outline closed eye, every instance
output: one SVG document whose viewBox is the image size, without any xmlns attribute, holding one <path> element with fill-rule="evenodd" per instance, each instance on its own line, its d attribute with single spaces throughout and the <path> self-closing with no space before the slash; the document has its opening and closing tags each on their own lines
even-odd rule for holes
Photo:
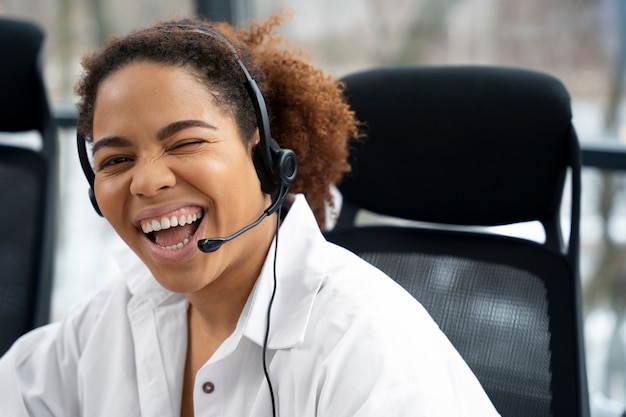
<svg viewBox="0 0 626 417">
<path fill-rule="evenodd" d="M 184 140 L 178 141 L 166 147 L 167 154 L 181 156 L 189 156 L 194 154 L 199 151 L 199 147 L 208 143 L 206 140 L 198 139 L 188 139 Z"/>
<path fill-rule="evenodd" d="M 206 142 L 197 139 L 195 140 L 182 141 L 175 144 L 169 149 L 171 150 L 175 150 L 196 145 L 199 145 Z"/>
</svg>

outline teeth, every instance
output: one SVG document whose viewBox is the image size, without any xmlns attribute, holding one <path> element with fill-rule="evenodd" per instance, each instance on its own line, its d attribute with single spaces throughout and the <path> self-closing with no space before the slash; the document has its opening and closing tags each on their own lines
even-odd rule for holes
<svg viewBox="0 0 626 417">
<path fill-rule="evenodd" d="M 161 247 L 164 249 L 172 251 L 175 250 L 180 249 L 185 246 L 189 243 L 189 239 L 187 238 L 185 238 L 183 242 L 179 242 L 178 244 L 165 247 Z"/>
<path fill-rule="evenodd" d="M 162 217 L 160 221 L 155 219 L 141 224 L 142 231 L 146 234 L 156 231 L 165 230 L 171 228 L 169 227 L 185 226 L 186 224 L 190 224 L 202 218 L 202 214 L 203 213 L 199 212 L 191 215 L 171 216 L 170 218 L 166 217 Z M 184 242 L 178 243 L 184 246 Z"/>
</svg>

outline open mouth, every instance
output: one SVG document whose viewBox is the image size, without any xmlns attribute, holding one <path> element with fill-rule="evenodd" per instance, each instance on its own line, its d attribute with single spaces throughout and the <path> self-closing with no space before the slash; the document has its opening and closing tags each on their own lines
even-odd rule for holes
<svg viewBox="0 0 626 417">
<path fill-rule="evenodd" d="M 201 209 L 190 213 L 188 209 L 183 209 L 159 218 L 141 220 L 140 225 L 142 230 L 149 240 L 163 249 L 172 251 L 180 249 L 187 245 L 197 230 L 203 214 Z"/>
</svg>

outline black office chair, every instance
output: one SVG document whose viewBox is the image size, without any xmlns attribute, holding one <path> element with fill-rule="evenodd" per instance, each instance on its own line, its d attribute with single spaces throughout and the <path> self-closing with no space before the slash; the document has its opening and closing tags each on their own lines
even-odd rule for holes
<svg viewBox="0 0 626 417">
<path fill-rule="evenodd" d="M 339 186 L 344 202 L 336 228 L 326 233 L 329 240 L 347 247 L 389 274 L 414 295 L 427 309 L 471 367 L 503 417 L 521 416 L 587 417 L 589 410 L 582 335 L 579 272 L 580 163 L 577 137 L 571 121 L 569 94 L 561 83 L 549 75 L 518 69 L 470 66 L 464 67 L 413 67 L 376 69 L 345 76 L 347 98 L 364 125 L 368 137 L 352 153 L 353 171 Z M 543 225 L 546 240 L 501 235 L 490 227 L 535 221 Z M 405 224 L 358 225 L 364 212 L 404 219 Z M 564 239 L 561 229 L 561 201 L 567 201 L 569 230 Z"/>
<path fill-rule="evenodd" d="M 57 194 L 57 130 L 50 113 L 41 70 L 41 51 L 44 38 L 42 31 L 33 23 L 0 17 L 0 132 L 9 132 L 19 139 L 18 133 L 37 132 L 41 139 L 40 146 L 0 145 L 0 260 L 0 354 L 4 353 L 17 337 L 34 327 L 47 323 L 49 319 L 55 233 Z"/>
</svg>

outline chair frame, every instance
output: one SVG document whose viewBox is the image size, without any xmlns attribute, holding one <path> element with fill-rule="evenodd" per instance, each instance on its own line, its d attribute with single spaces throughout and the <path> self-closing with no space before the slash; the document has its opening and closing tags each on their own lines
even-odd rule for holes
<svg viewBox="0 0 626 417">
<path fill-rule="evenodd" d="M 549 268 L 554 264 L 568 270 L 572 281 L 565 283 L 549 276 L 543 281 L 551 300 L 559 300 L 548 305 L 548 315 L 557 321 L 550 321 L 550 347 L 552 370 L 555 376 L 550 385 L 554 400 L 551 404 L 551 412 L 554 417 L 567 416 L 589 417 L 589 405 L 582 326 L 582 302 L 579 271 L 581 167 L 580 149 L 576 133 L 572 125 L 569 112 L 570 125 L 563 151 L 567 169 L 561 172 L 554 185 L 561 190 L 553 210 L 545 210 L 532 218 L 518 220 L 539 221 L 546 231 L 545 242 L 536 242 L 517 237 L 485 233 L 483 227 L 514 223 L 498 219 L 492 223 L 482 218 L 473 223 L 483 211 L 480 206 L 474 210 L 475 218 L 470 215 L 457 223 L 448 212 L 442 215 L 422 210 L 414 217 L 397 215 L 411 205 L 405 200 L 389 213 L 384 210 L 394 204 L 388 202 L 389 192 L 380 188 L 395 175 L 406 175 L 410 167 L 374 167 L 372 160 L 379 156 L 372 149 L 364 162 L 359 159 L 369 139 L 352 151 L 353 172 L 338 186 L 343 195 L 343 203 L 336 228 L 325 233 L 328 239 L 365 257 L 371 252 L 388 250 L 395 253 L 416 252 L 438 256 L 449 253 L 492 263 L 502 263 L 537 275 L 542 267 L 528 264 L 527 259 L 544 259 L 539 263 Z M 506 84 L 506 77 L 535 77 L 549 88 L 556 89 L 556 95 L 569 104 L 569 96 L 558 80 L 541 73 L 511 68 L 472 66 L 457 67 L 397 68 L 380 68 L 349 75 L 342 80 L 346 83 L 346 94 L 350 103 L 353 94 L 358 94 L 355 110 L 358 118 L 363 106 L 368 116 L 375 112 L 376 98 L 366 104 L 366 91 L 354 90 L 354 84 L 365 89 L 374 83 L 378 89 L 386 81 L 411 79 L 414 73 L 427 72 L 441 79 L 469 74 L 467 83 L 474 82 L 473 76 L 479 74 L 504 79 Z M 415 222 L 409 226 L 367 225 L 356 225 L 357 214 L 362 208 L 383 215 L 403 218 Z M 568 181 L 571 194 L 569 235 L 566 243 L 561 228 L 561 208 L 565 185 Z M 416 291 L 419 281 L 411 282 L 399 277 L 392 277 L 416 296 Z M 364 124 L 377 135 L 381 134 L 380 126 L 365 117 Z M 511 254 L 504 253 L 499 249 L 504 243 L 516 249 Z M 373 138 L 378 151 L 382 150 L 381 138 Z M 567 326 L 555 326 L 557 322 L 571 323 Z M 381 113 L 389 114 L 395 109 L 384 109 Z M 394 172 L 381 174 L 381 170 L 388 169 Z M 371 196 L 363 194 L 369 186 Z M 459 350 L 463 355 L 463 346 L 458 346 Z M 452 235 L 456 241 L 448 240 Z"/>
<path fill-rule="evenodd" d="M 56 246 L 58 202 L 58 129 L 50 110 L 46 87 L 43 76 L 42 62 L 43 46 L 45 35 L 37 23 L 24 20 L 11 18 L 0 18 L 0 38 L 11 40 L 2 44 L 0 54 L 13 65 L 2 68 L 3 74 L 0 84 L 3 94 L 0 103 L 2 114 L 0 118 L 0 131 L 16 133 L 31 131 L 37 131 L 41 138 L 41 147 L 36 149 L 18 146 L 0 145 L 0 155 L 3 160 L 13 163 L 18 160 L 32 167 L 42 179 L 40 204 L 38 208 L 38 219 L 28 219 L 40 223 L 39 240 L 33 244 L 39 247 L 37 258 L 33 260 L 36 276 L 29 278 L 35 281 L 35 291 L 32 295 L 32 318 L 28 327 L 24 331 L 49 323 L 54 269 L 54 251 Z"/>
</svg>

